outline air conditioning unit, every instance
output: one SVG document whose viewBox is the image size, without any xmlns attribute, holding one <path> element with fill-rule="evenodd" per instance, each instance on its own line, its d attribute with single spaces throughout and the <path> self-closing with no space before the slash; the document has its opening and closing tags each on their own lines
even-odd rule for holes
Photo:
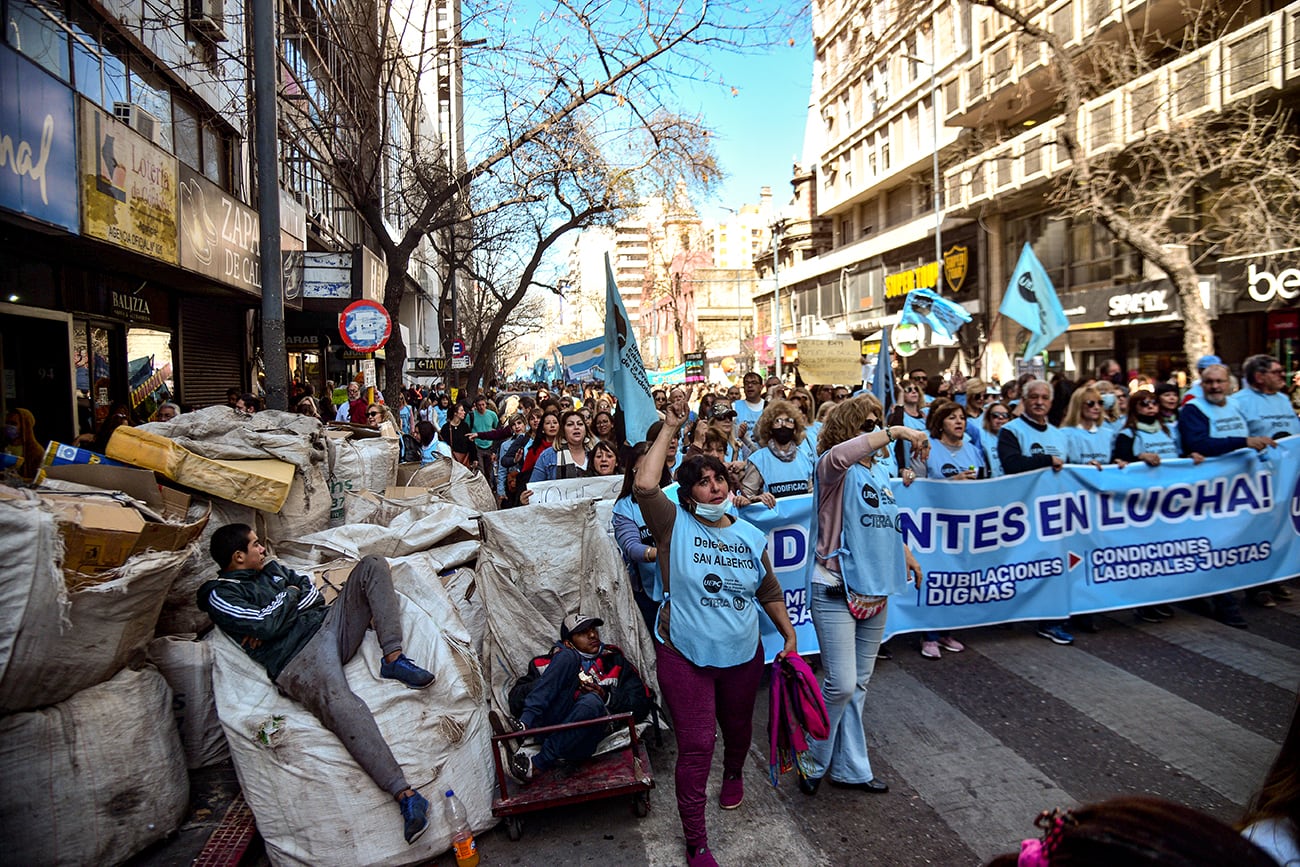
<svg viewBox="0 0 1300 867">
<path fill-rule="evenodd" d="M 162 125 L 159 119 L 137 104 L 122 102 L 115 102 L 113 108 L 115 117 L 155 144 L 162 145 Z"/>
<path fill-rule="evenodd" d="M 188 10 L 187 19 L 191 27 L 198 33 L 211 42 L 225 42 L 228 38 L 224 31 L 224 0 L 188 0 Z"/>
</svg>

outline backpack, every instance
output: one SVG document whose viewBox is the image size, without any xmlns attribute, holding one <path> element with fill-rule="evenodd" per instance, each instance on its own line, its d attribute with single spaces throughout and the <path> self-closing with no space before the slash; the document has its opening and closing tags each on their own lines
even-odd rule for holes
<svg viewBox="0 0 1300 867">
<path fill-rule="evenodd" d="M 418 439 L 414 436 L 404 432 L 400 437 L 400 452 L 399 461 L 403 463 L 421 462 L 422 458 L 422 448 Z"/>
<path fill-rule="evenodd" d="M 527 672 L 519 678 L 511 688 L 508 697 L 509 713 L 517 719 L 522 715 L 527 697 L 536 686 L 542 674 L 549 665 L 551 660 L 558 649 L 553 647 L 547 654 L 536 656 L 530 660 Z"/>
</svg>

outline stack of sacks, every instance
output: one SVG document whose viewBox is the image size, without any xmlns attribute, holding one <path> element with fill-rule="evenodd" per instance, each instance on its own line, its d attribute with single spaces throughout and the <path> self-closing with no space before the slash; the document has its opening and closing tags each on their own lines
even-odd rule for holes
<svg viewBox="0 0 1300 867">
<path fill-rule="evenodd" d="M 243 791 L 274 864 L 397 865 L 428 862 L 448 847 L 451 833 L 437 802 L 443 791 L 453 788 L 467 809 L 471 826 L 479 832 L 496 823 L 490 812 L 494 787 L 486 709 L 486 685 L 469 634 L 451 599 L 433 574 L 438 565 L 428 551 L 390 560 L 401 612 L 404 652 L 438 677 L 427 690 L 413 691 L 379 677 L 381 653 L 373 631 L 367 632 L 360 649 L 345 669 L 350 688 L 366 703 L 410 784 L 432 801 L 427 832 L 412 846 L 404 841 L 398 805 L 357 766 L 335 736 L 304 709 L 280 694 L 263 669 L 218 629 L 204 640 L 212 646 L 217 707 Z"/>
<path fill-rule="evenodd" d="M 154 667 L 141 666 L 165 593 L 191 550 L 134 554 L 121 565 L 70 591 L 65 581 L 60 530 L 54 512 L 33 495 L 29 498 L 0 498 L 0 599 L 0 777 L 11 783 L 0 788 L 0 838 L 5 841 L 7 863 L 107 864 L 120 862 L 177 829 L 188 808 L 188 776 L 179 734 L 171 716 L 172 692 Z"/>
</svg>

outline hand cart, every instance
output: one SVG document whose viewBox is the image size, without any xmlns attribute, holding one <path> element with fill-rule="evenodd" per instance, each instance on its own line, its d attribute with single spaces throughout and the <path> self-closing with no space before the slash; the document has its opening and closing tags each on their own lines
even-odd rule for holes
<svg viewBox="0 0 1300 867">
<path fill-rule="evenodd" d="M 649 792 L 654 786 L 653 772 L 646 749 L 638 735 L 632 713 L 623 713 L 590 720 L 532 729 L 493 736 L 493 758 L 500 796 L 493 800 L 492 815 L 505 818 L 508 836 L 513 841 L 519 840 L 522 832 L 520 814 L 550 808 L 631 794 L 634 813 L 641 818 L 649 811 Z M 540 773 L 526 785 L 518 783 L 504 768 L 502 756 L 511 754 L 510 742 L 576 728 L 596 725 L 610 726 L 612 730 L 627 725 L 630 740 L 627 746 L 576 763 L 556 766 Z"/>
</svg>

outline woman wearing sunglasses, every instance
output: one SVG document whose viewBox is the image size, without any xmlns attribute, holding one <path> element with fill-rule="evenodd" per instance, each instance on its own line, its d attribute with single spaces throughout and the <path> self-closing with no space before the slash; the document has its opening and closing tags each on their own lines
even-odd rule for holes
<svg viewBox="0 0 1300 867">
<path fill-rule="evenodd" d="M 1111 463 L 1115 431 L 1105 424 L 1102 396 L 1096 388 L 1089 386 L 1078 389 L 1071 395 L 1061 428 L 1067 439 L 1066 463 L 1089 464 L 1100 469 L 1102 465 Z"/>
<path fill-rule="evenodd" d="M 800 791 L 813 796 L 827 774 L 832 786 L 874 794 L 887 793 L 888 785 L 875 778 L 868 755 L 863 716 L 867 689 L 883 634 L 888 597 L 906 592 L 909 581 L 921 582 L 921 570 L 896 528 L 898 509 L 892 493 L 892 482 L 877 456 L 879 450 L 900 439 L 907 439 L 918 458 L 924 458 L 930 445 L 926 432 L 899 425 L 881 429 L 882 407 L 873 395 L 863 395 L 843 402 L 832 411 L 819 437 L 820 458 L 815 469 L 817 517 L 816 566 L 807 592 L 825 674 L 822 691 L 828 713 L 830 738 L 813 741 L 799 779 Z"/>
<path fill-rule="evenodd" d="M 984 434 L 981 438 L 989 478 L 1002 477 L 1004 473 L 997 450 L 998 434 L 1000 430 L 1011 418 L 1011 413 L 1007 405 L 1000 400 L 986 406 L 983 416 L 983 424 Z"/>
<path fill-rule="evenodd" d="M 901 402 L 893 407 L 888 418 L 888 424 L 892 426 L 900 425 L 915 430 L 923 432 L 927 431 L 925 397 L 920 382 L 908 380 L 900 388 Z M 898 467 L 909 467 L 911 462 L 911 447 L 906 439 L 900 439 L 893 445 L 894 457 Z"/>
</svg>

